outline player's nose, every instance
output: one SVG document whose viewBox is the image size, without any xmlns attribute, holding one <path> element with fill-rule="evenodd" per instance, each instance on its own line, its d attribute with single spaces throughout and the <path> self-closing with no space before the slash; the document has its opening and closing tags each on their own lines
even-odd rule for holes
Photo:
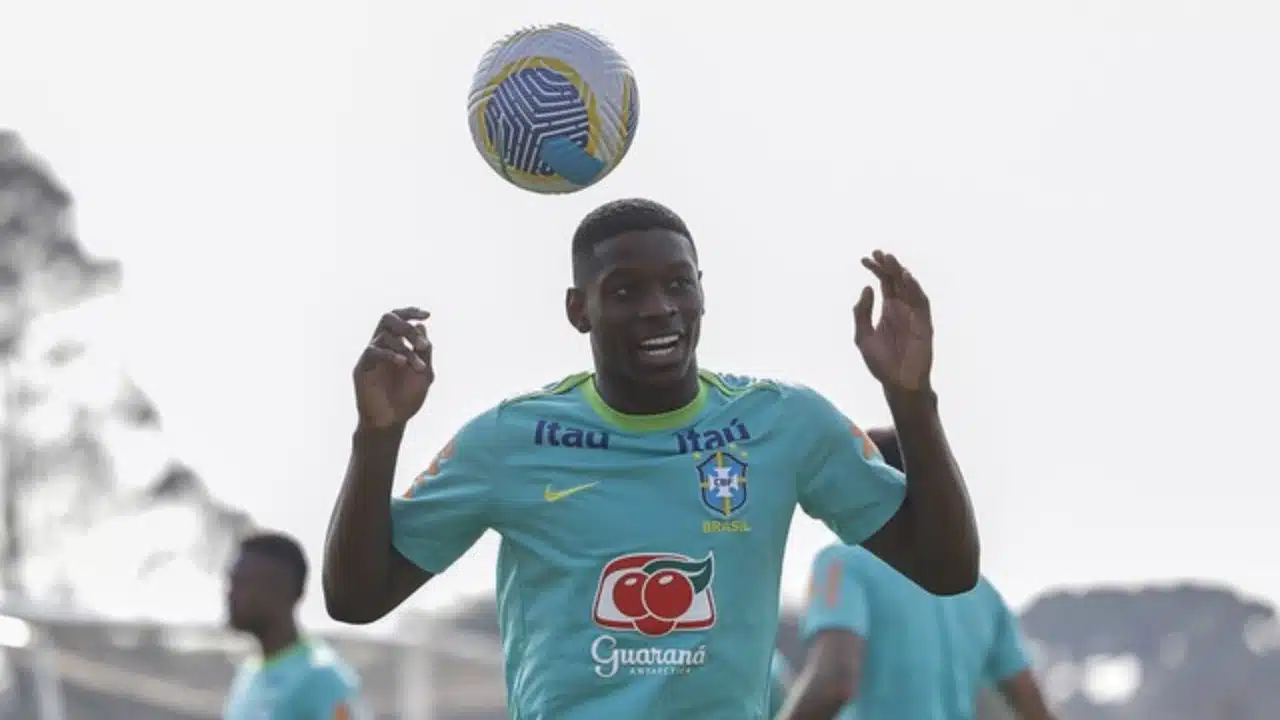
<svg viewBox="0 0 1280 720">
<path fill-rule="evenodd" d="M 663 318 L 675 315 L 677 311 L 677 305 L 666 293 L 659 290 L 652 290 L 645 293 L 637 307 L 639 317 L 646 319 Z"/>
</svg>

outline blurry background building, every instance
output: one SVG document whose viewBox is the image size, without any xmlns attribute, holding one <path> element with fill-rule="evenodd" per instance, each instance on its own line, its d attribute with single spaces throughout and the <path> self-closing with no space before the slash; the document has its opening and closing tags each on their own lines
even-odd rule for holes
<svg viewBox="0 0 1280 720">
<path fill-rule="evenodd" d="M 236 536 L 252 524 L 246 515 L 218 502 L 201 480 L 166 450 L 159 413 L 101 338 L 111 334 L 110 305 L 121 281 L 117 263 L 87 256 L 75 237 L 70 194 L 13 132 L 0 131 L 0 364 L 4 398 L 0 434 L 4 467 L 0 527 L 3 615 L 0 619 L 0 720 L 206 720 L 217 718 L 235 664 L 248 648 L 207 619 L 221 615 L 222 573 Z M 1280 716 L 1280 627 L 1273 607 L 1220 588 L 1191 585 L 1135 590 L 1100 589 L 1043 595 L 1021 616 L 1041 675 L 1064 720 L 1277 720 Z M 379 717 L 386 720 L 476 720 L 505 718 L 500 644 L 492 601 L 485 598 L 450 617 L 405 615 L 395 642 L 354 634 L 331 639 L 359 670 Z M 795 616 L 786 616 L 779 643 L 794 664 L 800 662 Z M 995 702 L 984 704 L 984 720 L 999 720 L 1002 711 Z"/>
</svg>

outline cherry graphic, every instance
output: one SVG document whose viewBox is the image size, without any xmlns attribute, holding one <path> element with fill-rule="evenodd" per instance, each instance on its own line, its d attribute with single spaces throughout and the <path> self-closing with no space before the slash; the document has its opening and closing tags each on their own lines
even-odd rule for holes
<svg viewBox="0 0 1280 720">
<path fill-rule="evenodd" d="M 651 616 L 664 621 L 673 621 L 683 616 L 692 606 L 695 595 L 694 587 L 689 579 L 681 572 L 670 569 L 664 569 L 655 573 L 644 581 L 642 591 L 643 606 Z"/>
<path fill-rule="evenodd" d="M 674 621 L 661 619 L 651 616 L 644 616 L 633 620 L 634 625 L 639 632 L 647 636 L 662 636 L 672 631 L 676 624 Z"/>
<path fill-rule="evenodd" d="M 613 587 L 612 598 L 615 606 L 626 618 L 642 618 L 649 614 L 645 608 L 643 591 L 648 577 L 644 572 L 637 570 L 631 570 L 620 576 Z"/>
</svg>

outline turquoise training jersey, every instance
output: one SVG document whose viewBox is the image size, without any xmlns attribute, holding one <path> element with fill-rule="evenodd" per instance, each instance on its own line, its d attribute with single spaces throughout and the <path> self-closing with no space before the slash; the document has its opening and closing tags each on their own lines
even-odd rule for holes
<svg viewBox="0 0 1280 720">
<path fill-rule="evenodd" d="M 332 649 L 322 643 L 302 641 L 266 660 L 254 658 L 244 662 L 235 676 L 223 713 L 223 720 L 367 720 L 359 709 L 357 696 L 359 684 L 354 671 L 341 661 Z"/>
<path fill-rule="evenodd" d="M 866 650 L 857 697 L 837 718 L 845 720 L 975 720 L 979 692 L 1029 668 L 1015 617 L 991 584 L 983 577 L 971 592 L 943 598 L 929 594 L 865 549 L 835 544 L 823 550 L 815 560 L 807 611 L 801 626 L 802 638 L 810 640 L 819 632 L 832 629 L 850 631 L 866 639 Z"/>
<path fill-rule="evenodd" d="M 489 528 L 501 535 L 496 582 L 510 717 L 521 720 L 678 719 L 755 720 L 766 716 L 771 655 L 777 626 L 780 572 L 787 534 L 797 503 L 851 544 L 868 538 L 898 510 L 906 489 L 901 474 L 883 463 L 873 443 L 822 396 L 807 388 L 702 372 L 697 397 L 686 407 L 653 417 L 617 413 L 599 398 L 591 374 L 580 374 L 487 411 L 461 429 L 402 498 L 392 500 L 393 543 L 399 552 L 429 573 L 442 574 Z"/>
</svg>

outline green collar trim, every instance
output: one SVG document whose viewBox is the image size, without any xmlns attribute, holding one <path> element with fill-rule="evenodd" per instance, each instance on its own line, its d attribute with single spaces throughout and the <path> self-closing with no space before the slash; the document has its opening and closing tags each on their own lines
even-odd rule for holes
<svg viewBox="0 0 1280 720">
<path fill-rule="evenodd" d="M 599 394 L 593 376 L 590 382 L 582 382 L 582 393 L 587 402 L 602 419 L 625 431 L 639 433 L 645 433 L 679 429 L 690 425 L 706 405 L 709 384 L 700 372 L 699 377 L 698 391 L 694 399 L 681 408 L 662 413 L 650 415 L 640 415 L 623 413 L 609 406 Z"/>
</svg>

